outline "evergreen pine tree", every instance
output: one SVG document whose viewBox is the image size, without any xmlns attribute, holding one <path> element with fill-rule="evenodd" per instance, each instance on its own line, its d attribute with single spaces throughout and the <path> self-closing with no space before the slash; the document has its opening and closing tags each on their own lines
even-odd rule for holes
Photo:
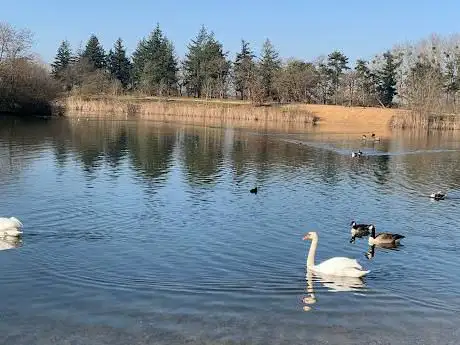
<svg viewBox="0 0 460 345">
<path fill-rule="evenodd" d="M 204 76 L 206 97 L 218 97 L 222 98 L 225 97 L 226 91 L 226 83 L 230 68 L 230 63 L 227 59 L 227 53 L 223 51 L 223 45 L 215 39 L 214 34 L 211 32 L 208 36 L 206 43 L 202 52 L 202 62 L 201 66 L 203 67 L 202 71 Z"/>
<path fill-rule="evenodd" d="M 175 89 L 177 92 L 178 75 L 177 77 L 178 69 L 178 64 L 177 59 L 174 52 L 174 46 L 172 42 L 166 39 L 164 59 L 164 73 L 163 77 L 164 85 L 166 86 L 167 90 L 171 91 Z"/>
<path fill-rule="evenodd" d="M 269 39 L 267 39 L 264 43 L 262 48 L 261 59 L 259 66 L 259 70 L 261 75 L 265 96 L 272 99 L 275 95 L 273 84 L 276 74 L 281 68 L 281 61 L 277 52 Z"/>
<path fill-rule="evenodd" d="M 147 39 L 142 39 L 139 43 L 133 55 L 133 61 L 134 75 L 136 86 L 153 93 L 162 94 L 163 90 L 171 91 L 177 82 L 177 62 L 175 57 L 173 44 L 165 36 L 160 28 L 159 23 Z"/>
<path fill-rule="evenodd" d="M 364 106 L 374 105 L 375 101 L 376 79 L 376 75 L 372 72 L 368 66 L 368 62 L 364 60 L 358 59 L 355 67 L 356 77 L 359 99 L 359 103 Z"/>
<path fill-rule="evenodd" d="M 236 56 L 234 64 L 234 76 L 235 90 L 240 93 L 240 97 L 242 100 L 246 97 L 249 97 L 248 93 L 252 74 L 254 70 L 254 60 L 255 56 L 249 46 L 249 43 L 242 39 L 241 44 L 241 50 Z"/>
<path fill-rule="evenodd" d="M 65 40 L 61 42 L 61 43 L 57 51 L 57 53 L 53 63 L 51 64 L 52 70 L 52 74 L 56 79 L 60 79 L 64 70 L 66 70 L 70 65 L 72 61 L 72 54 L 69 42 Z"/>
<path fill-rule="evenodd" d="M 397 70 L 400 64 L 396 59 L 394 55 L 389 51 L 388 51 L 383 54 L 384 64 L 380 71 L 378 71 L 379 83 L 377 89 L 379 96 L 380 101 L 384 106 L 391 107 L 393 102 L 393 98 L 397 95 L 396 86 L 396 78 Z"/>
<path fill-rule="evenodd" d="M 91 65 L 96 69 L 102 69 L 106 67 L 106 59 L 105 52 L 98 39 L 95 35 L 91 35 L 82 54 L 82 57 L 86 58 Z"/>
<path fill-rule="evenodd" d="M 204 81 L 204 77 L 202 65 L 203 59 L 203 53 L 204 47 L 208 38 L 208 34 L 206 28 L 202 26 L 197 36 L 188 46 L 188 51 L 186 55 L 183 63 L 184 75 L 184 82 L 187 89 L 188 94 L 192 94 L 200 99 Z"/>
<path fill-rule="evenodd" d="M 341 78 L 344 72 L 344 70 L 349 69 L 348 65 L 348 58 L 343 54 L 339 51 L 335 51 L 328 55 L 328 59 L 327 64 L 333 89 L 333 92 L 335 96 L 335 104 L 337 104 L 337 95 L 340 83 Z"/>
<path fill-rule="evenodd" d="M 114 51 L 110 50 L 107 58 L 109 73 L 115 78 L 119 80 L 124 88 L 128 86 L 131 76 L 131 64 L 129 60 L 126 55 L 126 52 L 123 46 L 122 38 L 118 38 L 114 45 Z"/>
<path fill-rule="evenodd" d="M 226 89 L 230 67 L 230 63 L 227 59 L 227 53 L 223 51 L 223 45 L 217 40 L 216 40 L 213 33 L 208 33 L 205 27 L 202 26 L 197 36 L 188 46 L 188 50 L 183 66 L 183 73 L 188 94 L 192 94 L 196 97 L 201 97 L 203 91 L 207 97 L 224 97 L 226 94 Z"/>
</svg>

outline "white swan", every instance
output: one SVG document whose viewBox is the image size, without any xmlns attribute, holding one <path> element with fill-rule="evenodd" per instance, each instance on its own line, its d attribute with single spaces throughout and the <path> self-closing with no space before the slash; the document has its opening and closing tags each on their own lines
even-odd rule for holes
<svg viewBox="0 0 460 345">
<path fill-rule="evenodd" d="M 4 217 L 0 217 L 0 237 L 4 237 L 8 236 L 12 237 L 16 237 L 20 236 L 23 232 L 21 229 L 23 225 L 17 218 L 13 217 L 8 218 Z"/>
<path fill-rule="evenodd" d="M 338 276 L 357 277 L 361 277 L 369 273 L 370 271 L 363 270 L 363 267 L 358 263 L 356 259 L 352 259 L 344 257 L 334 257 L 324 261 L 316 266 L 315 263 L 315 255 L 318 242 L 318 236 L 316 232 L 309 232 L 304 235 L 303 240 L 311 240 L 312 242 L 309 251 L 307 261 L 307 268 L 315 272 L 322 273 L 327 275 Z"/>
</svg>

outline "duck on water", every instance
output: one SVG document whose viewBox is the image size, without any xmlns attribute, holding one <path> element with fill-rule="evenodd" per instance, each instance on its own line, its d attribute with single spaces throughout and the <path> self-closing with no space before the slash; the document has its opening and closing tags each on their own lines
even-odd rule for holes
<svg viewBox="0 0 460 345">
<path fill-rule="evenodd" d="M 441 193 L 443 192 L 439 191 L 438 192 L 430 194 L 430 198 L 438 201 L 439 200 L 444 200 L 446 196 L 446 193 Z"/>
<path fill-rule="evenodd" d="M 354 157 L 361 157 L 362 155 L 362 153 L 359 149 L 358 152 L 352 152 L 351 156 Z"/>
</svg>

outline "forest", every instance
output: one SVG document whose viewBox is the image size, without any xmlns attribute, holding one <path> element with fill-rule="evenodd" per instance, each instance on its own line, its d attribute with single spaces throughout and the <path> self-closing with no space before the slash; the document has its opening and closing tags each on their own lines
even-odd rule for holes
<svg viewBox="0 0 460 345">
<path fill-rule="evenodd" d="M 348 57 L 342 52 L 335 51 L 311 61 L 295 58 L 282 59 L 269 38 L 262 43 L 260 56 L 255 55 L 249 43 L 243 39 L 240 50 L 232 57 L 212 31 L 202 26 L 195 37 L 187 46 L 187 52 L 183 58 L 176 57 L 174 45 L 157 24 L 151 33 L 140 40 L 132 56 L 127 56 L 122 39 L 118 39 L 107 53 L 94 34 L 89 38 L 84 48 L 74 52 L 67 41 L 61 42 L 52 66 L 52 73 L 67 91 L 86 94 L 135 92 L 151 96 L 184 96 L 200 98 L 235 98 L 255 103 L 272 102 L 300 102 L 357 106 L 378 106 L 389 107 L 396 106 L 452 113 L 457 112 L 456 99 L 460 84 L 460 53 L 458 36 L 443 37 L 433 36 L 414 44 L 401 44 L 374 56 L 371 60 L 358 59 L 351 67 Z"/>
</svg>

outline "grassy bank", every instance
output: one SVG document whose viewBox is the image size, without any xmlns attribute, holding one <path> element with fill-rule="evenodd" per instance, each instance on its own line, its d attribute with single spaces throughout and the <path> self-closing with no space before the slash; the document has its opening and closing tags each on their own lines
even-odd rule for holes
<svg viewBox="0 0 460 345">
<path fill-rule="evenodd" d="M 439 115 L 412 111 L 408 111 L 403 113 L 399 114 L 391 119 L 390 125 L 392 128 L 409 129 L 424 129 L 447 130 L 460 130 L 460 114 L 443 114 Z"/>
<path fill-rule="evenodd" d="M 119 116 L 123 115 L 127 117 L 131 116 L 135 116 L 143 118 L 153 118 L 159 116 L 164 116 L 174 118 L 218 118 L 224 120 L 278 121 L 287 122 L 315 124 L 318 120 L 316 116 L 306 109 L 297 108 L 289 105 L 285 106 L 264 106 L 256 107 L 247 103 L 228 101 L 208 101 L 203 100 L 197 101 L 186 99 L 173 99 L 122 97 L 85 98 L 75 97 L 70 97 L 65 99 L 65 105 L 68 116 L 76 112 L 86 114 Z"/>
<path fill-rule="evenodd" d="M 201 124 L 213 124 L 232 123 L 243 127 L 288 128 L 293 130 L 304 131 L 314 125 L 318 125 L 316 129 L 327 132 L 367 134 L 373 131 L 380 136 L 387 136 L 391 134 L 390 124 L 392 119 L 398 112 L 392 109 L 336 106 L 332 105 L 300 104 L 255 106 L 245 101 L 231 100 L 210 100 L 183 98 L 171 98 L 121 96 L 117 97 L 71 97 L 65 98 L 61 101 L 66 110 L 66 115 L 70 117 L 79 116 L 106 116 L 127 118 L 134 117 L 159 120 L 176 121 Z"/>
</svg>

